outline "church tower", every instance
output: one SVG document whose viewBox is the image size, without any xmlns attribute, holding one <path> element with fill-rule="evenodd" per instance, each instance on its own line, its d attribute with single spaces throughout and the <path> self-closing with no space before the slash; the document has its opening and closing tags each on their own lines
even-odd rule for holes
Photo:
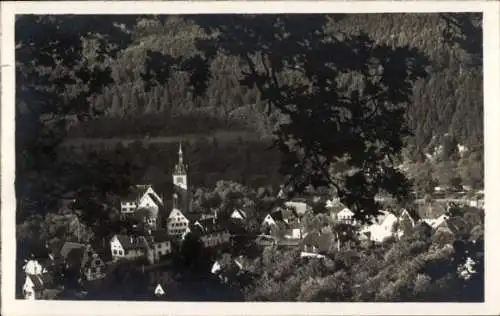
<svg viewBox="0 0 500 316">
<path fill-rule="evenodd" d="M 176 207 L 180 208 L 182 212 L 189 212 L 188 206 L 189 206 L 188 184 L 187 173 L 187 167 L 184 163 L 183 158 L 182 144 L 179 144 L 178 161 L 174 168 L 173 175 L 173 179 L 174 191 L 177 196 Z"/>
</svg>

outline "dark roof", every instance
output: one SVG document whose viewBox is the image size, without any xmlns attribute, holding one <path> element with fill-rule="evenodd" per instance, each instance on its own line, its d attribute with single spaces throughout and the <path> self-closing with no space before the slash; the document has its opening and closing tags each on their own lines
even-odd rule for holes
<svg viewBox="0 0 500 316">
<path fill-rule="evenodd" d="M 332 233 L 327 233 L 311 232 L 305 236 L 302 242 L 303 245 L 311 246 L 315 246 L 318 250 L 323 251 L 328 251 L 331 243 L 332 242 L 334 237 Z"/>
<path fill-rule="evenodd" d="M 36 291 L 42 291 L 40 290 L 51 288 L 54 284 L 54 279 L 51 273 L 45 273 L 44 274 L 38 275 L 31 275 L 29 276 L 33 283 Z"/>
<path fill-rule="evenodd" d="M 44 285 L 40 275 L 31 275 L 29 276 L 34 285 L 35 292 L 36 291 L 40 291 L 44 289 Z"/>
<path fill-rule="evenodd" d="M 69 242 L 65 242 L 62 247 L 60 251 L 60 255 L 64 258 L 66 259 L 71 251 L 77 249 L 82 249 L 86 247 L 85 245 L 81 243 Z"/>
<path fill-rule="evenodd" d="M 417 211 L 412 209 L 404 209 L 402 212 L 401 216 L 408 216 L 413 219 L 413 220 L 415 223 L 421 219 Z"/>
<path fill-rule="evenodd" d="M 151 199 L 159 206 L 163 206 L 163 205 L 162 201 L 157 198 L 154 194 L 150 193 L 148 194 Z"/>
<path fill-rule="evenodd" d="M 281 210 L 276 210 L 272 212 L 271 211 L 270 216 L 276 221 L 283 221 L 283 214 Z"/>
<path fill-rule="evenodd" d="M 224 230 L 224 229 L 217 220 L 215 220 L 211 218 L 208 218 L 204 219 L 199 219 L 193 222 L 192 223 L 193 228 L 195 229 L 200 226 L 194 224 L 197 222 L 200 223 L 202 227 L 201 233 L 207 233 Z"/>
<path fill-rule="evenodd" d="M 417 215 L 421 218 L 437 218 L 447 212 L 446 206 L 445 206 L 441 203 L 434 201 L 433 202 L 420 204 L 418 206 Z"/>
<path fill-rule="evenodd" d="M 151 185 L 135 185 L 129 189 L 129 193 L 128 194 L 125 198 L 125 200 L 130 201 L 136 201 L 145 194 L 149 187 L 151 187 Z"/>
<path fill-rule="evenodd" d="M 119 241 L 124 249 L 124 250 L 128 250 L 140 248 L 144 247 L 143 239 L 139 237 L 123 235 L 117 235 L 117 237 Z"/>
<path fill-rule="evenodd" d="M 331 215 L 332 214 L 336 214 L 343 210 L 344 209 L 348 207 L 340 201 L 337 201 L 332 203 L 334 204 L 330 207 L 328 209 Z"/>
<path fill-rule="evenodd" d="M 196 221 L 201 219 L 204 214 L 201 212 L 182 212 L 182 210 L 180 210 L 183 215 L 191 222 L 189 223 L 193 223 Z M 169 214 L 173 211 L 172 210 L 167 214 L 171 215 Z"/>
<path fill-rule="evenodd" d="M 151 240 L 152 242 L 157 243 L 167 241 L 172 239 L 170 235 L 165 231 L 153 231 L 150 237 L 152 237 Z"/>
<path fill-rule="evenodd" d="M 135 216 L 140 218 L 142 220 L 143 218 L 150 217 L 157 217 L 160 210 L 158 209 L 143 207 L 139 207 L 141 208 L 137 208 L 135 212 Z"/>
<path fill-rule="evenodd" d="M 247 217 L 246 213 L 240 209 L 235 209 L 233 212 L 233 213 L 236 212 L 244 219 Z"/>
<path fill-rule="evenodd" d="M 298 215 L 295 209 L 285 208 L 280 210 L 281 214 L 281 218 L 285 219 L 289 219 L 294 217 L 298 217 Z"/>
</svg>

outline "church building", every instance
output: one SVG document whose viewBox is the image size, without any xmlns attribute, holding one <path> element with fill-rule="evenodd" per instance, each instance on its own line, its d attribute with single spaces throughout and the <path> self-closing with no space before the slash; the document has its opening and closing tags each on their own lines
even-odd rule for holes
<svg viewBox="0 0 500 316">
<path fill-rule="evenodd" d="M 189 220 L 187 216 L 190 211 L 190 198 L 187 173 L 187 167 L 185 163 L 184 165 L 182 146 L 179 144 L 178 161 L 174 168 L 173 175 L 173 184 L 174 188 L 172 208 L 167 219 L 166 227 L 169 235 L 180 237 L 189 230 Z"/>
<path fill-rule="evenodd" d="M 174 198 L 174 206 L 181 210 L 185 214 L 190 212 L 190 196 L 189 192 L 188 183 L 187 170 L 188 168 L 186 164 L 184 164 L 183 156 L 182 145 L 179 145 L 178 157 L 178 161 L 174 168 L 173 175 L 174 194 L 176 194 L 176 198 Z"/>
</svg>

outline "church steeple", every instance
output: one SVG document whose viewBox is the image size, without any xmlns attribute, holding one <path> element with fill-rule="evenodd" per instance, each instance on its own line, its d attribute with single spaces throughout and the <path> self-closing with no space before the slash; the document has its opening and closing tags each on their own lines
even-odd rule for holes
<svg viewBox="0 0 500 316">
<path fill-rule="evenodd" d="M 177 164 L 175 165 L 174 172 L 175 175 L 185 175 L 187 172 L 187 168 L 183 161 L 183 154 L 182 147 L 181 143 L 179 143 L 178 160 Z"/>
</svg>

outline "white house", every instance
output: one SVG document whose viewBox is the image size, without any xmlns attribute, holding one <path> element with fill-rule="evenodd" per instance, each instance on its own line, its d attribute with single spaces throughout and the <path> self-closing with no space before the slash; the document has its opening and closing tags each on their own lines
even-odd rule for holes
<svg viewBox="0 0 500 316">
<path fill-rule="evenodd" d="M 132 236 L 120 235 L 116 235 L 111 238 L 110 242 L 111 254 L 114 260 L 120 259 L 124 258 L 133 260 L 145 256 L 147 251 L 148 246 L 146 241 L 143 236 L 136 237 Z"/>
<path fill-rule="evenodd" d="M 246 213 L 243 211 L 239 209 L 235 209 L 231 214 L 230 218 L 238 220 L 245 220 L 247 217 Z"/>
<path fill-rule="evenodd" d="M 129 195 L 121 201 L 121 210 L 122 214 L 133 214 L 137 209 L 142 208 L 155 210 L 157 214 L 160 207 L 163 206 L 163 200 L 154 190 L 151 185 L 136 185 L 131 191 Z"/>
<path fill-rule="evenodd" d="M 434 229 L 435 229 L 442 224 L 446 222 L 449 218 L 449 216 L 445 214 L 442 214 L 442 215 L 436 218 L 427 218 L 422 220 L 425 222 Z"/>
<path fill-rule="evenodd" d="M 53 285 L 53 278 L 50 273 L 43 272 L 43 273 L 37 270 L 35 274 L 26 274 L 25 281 L 22 288 L 23 292 L 24 299 L 29 300 L 36 300 L 43 299 L 46 295 L 48 290 L 50 290 Z"/>
<path fill-rule="evenodd" d="M 212 274 L 216 274 L 221 271 L 222 268 L 221 267 L 220 263 L 217 261 L 216 260 L 212 266 L 211 271 Z"/>
<path fill-rule="evenodd" d="M 23 266 L 23 270 L 26 274 L 35 275 L 39 275 L 46 271 L 45 270 L 37 260 L 30 260 L 26 262 L 27 263 Z"/>
<path fill-rule="evenodd" d="M 175 208 L 170 212 L 170 213 L 167 219 L 167 231 L 169 235 L 174 236 L 179 236 L 177 237 L 183 236 L 183 235 L 189 228 L 189 220 L 179 209 Z"/>
<path fill-rule="evenodd" d="M 275 220 L 271 215 L 272 214 L 267 214 L 263 221 L 262 220 L 262 225 L 266 225 L 273 226 L 277 225 L 277 224 Z"/>
<path fill-rule="evenodd" d="M 23 285 L 23 290 L 24 298 L 27 300 L 38 300 L 43 298 L 43 292 L 45 289 L 44 280 L 43 275 L 40 274 L 36 275 L 26 275 L 26 277 L 25 281 Z"/>
<path fill-rule="evenodd" d="M 394 235 L 395 231 L 395 227 L 398 222 L 398 218 L 392 213 L 383 210 L 381 215 L 377 216 L 376 221 L 372 224 L 364 228 L 362 232 L 370 234 L 370 240 L 377 242 L 382 242 L 388 238 Z"/>
<path fill-rule="evenodd" d="M 165 292 L 162 286 L 160 285 L 162 284 L 157 284 L 157 285 L 154 291 L 154 294 L 158 296 L 161 296 L 165 295 Z"/>
<path fill-rule="evenodd" d="M 337 214 L 337 220 L 344 223 L 350 224 L 354 224 L 354 219 L 353 221 L 354 215 L 354 214 L 350 209 L 346 208 L 345 208 L 338 213 Z"/>
<path fill-rule="evenodd" d="M 398 219 L 398 221 L 408 220 L 412 228 L 413 227 L 414 227 L 416 223 L 414 219 L 406 209 L 403 209 Z"/>
<path fill-rule="evenodd" d="M 335 197 L 331 199 L 330 199 L 325 202 L 325 207 L 328 208 L 332 208 L 336 206 L 334 205 L 338 205 L 340 202 L 340 198 L 336 197 Z"/>
</svg>

